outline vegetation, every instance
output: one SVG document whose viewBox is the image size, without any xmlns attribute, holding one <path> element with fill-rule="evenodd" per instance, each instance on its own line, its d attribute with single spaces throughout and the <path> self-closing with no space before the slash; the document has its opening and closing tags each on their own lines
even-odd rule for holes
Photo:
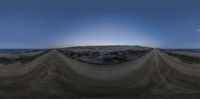
<svg viewBox="0 0 200 99">
<path fill-rule="evenodd" d="M 111 52 L 102 51 L 104 52 L 100 51 L 77 51 L 70 50 L 66 51 L 59 51 L 69 57 L 85 62 L 89 63 L 100 64 L 115 64 L 124 62 L 135 59 L 139 57 L 144 55 L 150 51 L 151 50 L 134 50 L 118 51 L 109 51 Z"/>
<path fill-rule="evenodd" d="M 182 62 L 190 64 L 199 64 L 200 63 L 200 59 L 195 57 L 183 55 L 173 53 L 165 51 L 164 52 L 171 56 L 175 57 L 181 60 Z"/>
<path fill-rule="evenodd" d="M 17 60 L 15 59 L 10 59 L 5 57 L 1 57 L 0 59 L 0 63 L 3 64 L 7 65 L 8 64 L 12 64 L 17 62 Z"/>
<path fill-rule="evenodd" d="M 48 53 L 50 51 L 45 51 L 41 53 L 33 56 L 28 57 L 26 56 L 20 56 L 19 62 L 20 61 L 21 63 L 25 63 L 36 59 L 43 55 Z"/>
<path fill-rule="evenodd" d="M 26 56 L 22 55 L 18 58 L 12 58 L 14 59 L 5 57 L 0 57 L 0 64 L 9 65 L 7 64 L 12 64 L 17 62 L 26 63 L 30 61 L 34 60 L 39 57 L 49 52 L 50 51 L 45 51 L 41 53 L 33 56 Z"/>
</svg>

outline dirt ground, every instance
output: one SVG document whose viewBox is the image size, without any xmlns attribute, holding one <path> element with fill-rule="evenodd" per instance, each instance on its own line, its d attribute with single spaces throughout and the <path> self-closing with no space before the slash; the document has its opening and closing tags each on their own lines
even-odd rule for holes
<svg viewBox="0 0 200 99">
<path fill-rule="evenodd" d="M 97 65 L 85 63 L 69 58 L 55 50 L 53 50 L 47 54 L 40 57 L 28 63 L 24 64 L 19 63 L 8 65 L 0 65 L 0 99 L 180 99 L 200 99 L 200 69 L 199 65 L 192 65 L 186 64 L 176 60 L 172 57 L 165 54 L 158 50 L 154 50 L 147 55 L 140 58 L 139 59 L 124 63 L 115 65 Z"/>
</svg>

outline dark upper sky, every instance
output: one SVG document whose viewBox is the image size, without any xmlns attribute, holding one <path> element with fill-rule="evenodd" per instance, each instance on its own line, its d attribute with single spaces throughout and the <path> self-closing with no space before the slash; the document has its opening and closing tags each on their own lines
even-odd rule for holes
<svg viewBox="0 0 200 99">
<path fill-rule="evenodd" d="M 141 45 L 153 47 L 172 48 L 200 48 L 200 0 L 0 0 L 0 48 L 37 48 L 60 47 L 79 45 Z"/>
</svg>

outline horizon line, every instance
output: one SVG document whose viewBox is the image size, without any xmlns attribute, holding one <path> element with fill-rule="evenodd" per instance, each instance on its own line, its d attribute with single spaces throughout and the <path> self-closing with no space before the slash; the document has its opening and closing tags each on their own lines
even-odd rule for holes
<svg viewBox="0 0 200 99">
<path fill-rule="evenodd" d="M 47 49 L 59 49 L 63 48 L 78 47 L 85 47 L 100 46 L 136 46 L 147 47 L 157 49 L 155 48 L 160 49 L 200 49 L 200 48 L 178 48 L 170 47 L 172 48 L 168 47 L 153 47 L 140 45 L 136 44 L 137 45 L 122 45 L 112 44 L 114 45 L 110 44 L 111 45 L 104 44 L 106 45 L 69 45 L 62 47 L 50 47 L 42 48 L 40 47 L 36 48 L 38 47 L 30 48 L 26 47 L 28 48 L 23 47 L 25 48 L 0 48 L 0 50 L 4 50 L 15 49 L 28 49 L 26 50 L 30 49 L 35 50 L 42 49 L 40 50 Z"/>
</svg>

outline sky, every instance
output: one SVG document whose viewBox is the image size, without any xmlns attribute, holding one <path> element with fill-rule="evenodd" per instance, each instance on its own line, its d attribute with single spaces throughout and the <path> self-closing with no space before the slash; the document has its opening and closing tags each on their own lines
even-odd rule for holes
<svg viewBox="0 0 200 99">
<path fill-rule="evenodd" d="M 200 48 L 200 0 L 0 0 L 0 48 L 52 48 L 72 46 L 99 45 L 139 45 L 160 48 Z"/>
</svg>

